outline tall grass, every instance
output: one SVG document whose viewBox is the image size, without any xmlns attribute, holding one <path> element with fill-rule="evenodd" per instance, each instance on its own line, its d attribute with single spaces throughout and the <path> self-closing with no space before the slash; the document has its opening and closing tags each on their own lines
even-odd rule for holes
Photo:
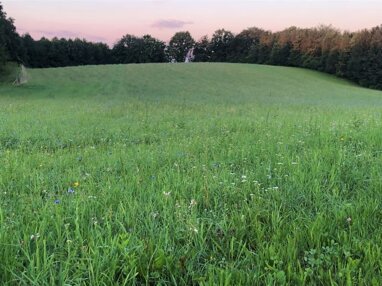
<svg viewBox="0 0 382 286">
<path fill-rule="evenodd" d="M 16 88 L 4 85 L 0 88 L 0 280 L 3 285 L 307 285 L 379 285 L 382 280 L 382 227 L 382 123 L 381 119 L 382 93 L 361 88 L 326 75 L 298 69 L 250 65 L 208 64 L 164 65 L 108 66 L 31 70 L 33 80 L 28 85 Z"/>
</svg>

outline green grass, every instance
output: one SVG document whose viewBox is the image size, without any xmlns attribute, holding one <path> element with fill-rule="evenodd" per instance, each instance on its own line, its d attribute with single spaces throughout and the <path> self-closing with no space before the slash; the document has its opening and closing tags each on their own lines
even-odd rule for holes
<svg viewBox="0 0 382 286">
<path fill-rule="evenodd" d="M 32 80 L 23 87 L 0 85 L 0 285 L 325 285 L 380 285 L 382 278 L 382 92 L 365 89 L 327 75 L 300 69 L 252 65 L 224 64 L 160 64 L 156 65 L 128 65 L 29 70 Z"/>
</svg>

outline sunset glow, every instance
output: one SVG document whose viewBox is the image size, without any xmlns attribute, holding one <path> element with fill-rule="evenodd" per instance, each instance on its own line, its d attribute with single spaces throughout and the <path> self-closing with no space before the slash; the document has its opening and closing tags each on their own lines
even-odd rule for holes
<svg viewBox="0 0 382 286">
<path fill-rule="evenodd" d="M 340 0 L 331 1 L 325 0 L 278 0 L 262 1 L 254 0 L 224 1 L 212 0 L 202 1 L 146 0 L 142 1 L 102 0 L 91 1 L 87 0 L 54 1 L 44 0 L 7 0 L 2 3 L 9 16 L 15 19 L 15 24 L 20 34 L 29 33 L 37 39 L 43 36 L 50 38 L 54 36 L 69 38 L 85 38 L 92 41 L 100 41 L 112 44 L 127 33 L 139 36 L 149 34 L 167 42 L 176 31 L 189 30 L 196 40 L 205 35 L 211 35 L 217 28 L 224 28 L 236 33 L 246 28 L 254 26 L 275 31 L 281 30 L 289 26 L 310 27 L 321 24 L 332 25 L 340 29 L 353 31 L 376 26 L 381 24 L 382 1 Z"/>
</svg>

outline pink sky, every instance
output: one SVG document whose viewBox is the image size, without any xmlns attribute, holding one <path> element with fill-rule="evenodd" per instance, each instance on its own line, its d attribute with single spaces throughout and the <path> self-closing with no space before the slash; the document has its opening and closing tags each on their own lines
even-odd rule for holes
<svg viewBox="0 0 382 286">
<path fill-rule="evenodd" d="M 217 28 L 224 28 L 236 33 L 246 28 L 254 26 L 275 31 L 291 26 L 308 27 L 316 26 L 320 24 L 331 24 L 340 29 L 352 31 L 375 26 L 382 24 L 382 0 L 267 0 L 196 0 L 190 1 L 166 0 L 0 0 L 9 16 L 15 19 L 15 23 L 19 33 L 30 33 L 35 39 L 44 36 L 50 38 L 54 36 L 70 38 L 80 37 L 93 41 L 102 41 L 111 44 L 127 33 L 139 36 L 149 34 L 167 42 L 176 31 L 189 30 L 196 40 L 205 35 L 211 35 Z"/>
</svg>

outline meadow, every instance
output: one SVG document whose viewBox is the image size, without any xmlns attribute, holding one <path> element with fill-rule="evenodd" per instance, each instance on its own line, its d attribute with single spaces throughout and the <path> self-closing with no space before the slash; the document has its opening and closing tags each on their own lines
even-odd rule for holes
<svg viewBox="0 0 382 286">
<path fill-rule="evenodd" d="M 29 84 L 18 87 L 0 84 L 0 285 L 382 285 L 382 92 L 363 88 L 335 77 L 304 69 L 240 64 L 147 64 L 98 66 L 29 70 L 31 78 Z"/>
</svg>

